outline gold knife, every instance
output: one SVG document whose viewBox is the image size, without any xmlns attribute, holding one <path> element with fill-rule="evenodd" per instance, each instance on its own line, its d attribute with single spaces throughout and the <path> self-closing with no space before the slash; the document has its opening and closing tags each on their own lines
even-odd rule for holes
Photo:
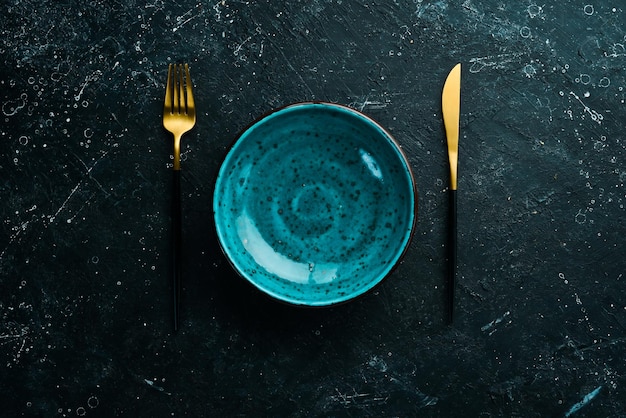
<svg viewBox="0 0 626 418">
<path fill-rule="evenodd" d="M 458 152 L 460 111 L 460 94 L 461 72 L 461 65 L 459 62 L 450 72 L 443 87 L 442 100 L 442 111 L 447 140 L 448 154 L 450 170 L 449 209 L 448 264 L 448 281 L 447 285 L 448 299 L 448 311 L 450 324 L 454 318 L 454 299 L 456 283 L 457 257 L 457 184 Z"/>
</svg>

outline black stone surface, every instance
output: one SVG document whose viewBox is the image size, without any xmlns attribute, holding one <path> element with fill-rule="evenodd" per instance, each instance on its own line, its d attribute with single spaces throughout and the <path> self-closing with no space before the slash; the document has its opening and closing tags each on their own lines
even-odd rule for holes
<svg viewBox="0 0 626 418">
<path fill-rule="evenodd" d="M 625 189 L 626 11 L 618 1 L 390 1 L 314 0 L 290 1 L 50 1 L 4 0 L 0 6 L 0 107 L 0 404 L 3 416 L 525 416 L 617 417 L 626 415 Z M 406 152 L 416 175 L 420 196 L 417 232 L 404 261 L 390 278 L 369 295 L 346 305 L 324 310 L 297 309 L 271 301 L 234 275 L 218 248 L 212 223 L 211 192 L 219 164 L 235 135 L 259 115 L 281 105 L 304 100 L 327 100 L 361 109 L 391 130 Z M 168 62 L 190 62 L 199 113 L 197 127 L 183 139 L 184 281 L 181 332 L 172 334 L 169 276 L 169 224 L 171 137 L 161 127 L 161 108 Z M 448 163 L 440 109 L 440 90 L 450 67 L 463 62 L 463 82 L 458 204 L 459 226 L 457 320 L 446 325 L 445 276 Z"/>
</svg>

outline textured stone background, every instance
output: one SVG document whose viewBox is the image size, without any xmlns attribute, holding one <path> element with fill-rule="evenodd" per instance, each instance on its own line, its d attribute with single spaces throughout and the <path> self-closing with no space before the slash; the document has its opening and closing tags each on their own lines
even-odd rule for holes
<svg viewBox="0 0 626 418">
<path fill-rule="evenodd" d="M 278 1 L 45 1 L 11 0 L 2 2 L 0 85 L 0 403 L 6 416 L 233 416 L 623 416 L 626 409 L 626 304 L 624 248 L 625 159 L 626 11 L 618 1 L 505 2 L 493 0 L 441 1 L 378 1 L 326 0 Z M 419 224 L 410 249 L 395 274 L 368 296 L 337 308 L 309 311 L 284 306 L 269 300 L 234 275 L 219 251 L 212 223 L 211 192 L 218 166 L 234 136 L 259 115 L 283 104 L 312 99 L 340 103 L 362 110 L 391 130 L 409 157 L 419 188 Z M 197 126 L 183 141 L 183 184 L 185 276 L 182 331 L 172 336 L 169 297 L 169 210 L 171 138 L 161 127 L 161 108 L 168 62 L 190 62 L 199 113 Z M 463 62 L 459 195 L 459 274 L 457 321 L 450 327 L 445 322 L 445 244 L 447 212 L 447 159 L 440 110 L 441 87 L 451 66 Z"/>
</svg>

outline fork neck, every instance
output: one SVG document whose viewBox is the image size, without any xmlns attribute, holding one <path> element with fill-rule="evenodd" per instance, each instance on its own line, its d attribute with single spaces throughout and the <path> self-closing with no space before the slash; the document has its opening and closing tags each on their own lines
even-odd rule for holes
<svg viewBox="0 0 626 418">
<path fill-rule="evenodd" d="M 174 135 L 174 155 L 173 170 L 178 171 L 180 171 L 180 152 L 181 136 L 183 135 Z"/>
</svg>

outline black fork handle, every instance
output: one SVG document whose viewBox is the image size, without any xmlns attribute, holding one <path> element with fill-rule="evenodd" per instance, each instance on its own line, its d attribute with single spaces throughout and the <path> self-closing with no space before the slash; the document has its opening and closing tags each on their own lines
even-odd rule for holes
<svg viewBox="0 0 626 418">
<path fill-rule="evenodd" d="M 180 170 L 173 170 L 173 183 L 172 220 L 172 278 L 173 300 L 173 318 L 174 332 L 178 331 L 179 325 L 179 311 L 181 287 L 181 279 L 182 265 L 181 254 L 182 236 L 181 205 L 181 174 Z"/>
</svg>

